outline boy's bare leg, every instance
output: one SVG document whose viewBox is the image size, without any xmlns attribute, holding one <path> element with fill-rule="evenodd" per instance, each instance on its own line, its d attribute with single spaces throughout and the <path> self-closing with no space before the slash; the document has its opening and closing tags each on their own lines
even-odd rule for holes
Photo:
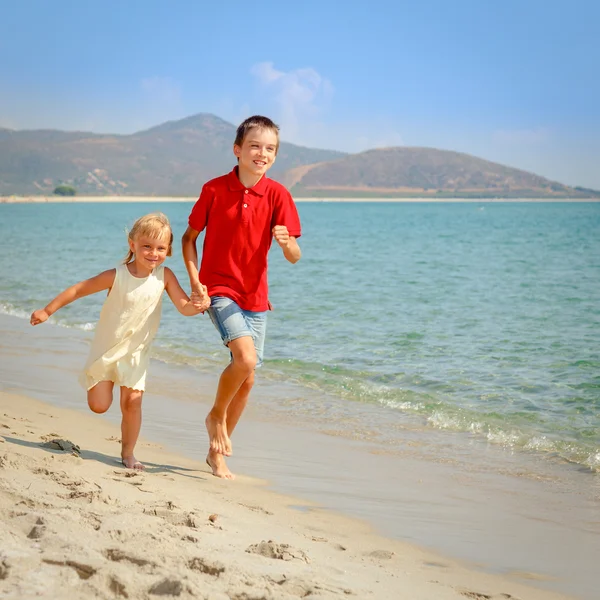
<svg viewBox="0 0 600 600">
<path fill-rule="evenodd" d="M 128 468 L 136 470 L 145 470 L 144 465 L 137 460 L 134 455 L 134 449 L 140 433 L 142 418 L 141 408 L 143 392 L 125 387 L 121 387 L 121 396 L 120 400 L 122 415 L 121 429 L 122 435 L 122 448 L 121 453 L 123 465 Z"/>
<path fill-rule="evenodd" d="M 231 341 L 228 347 L 232 355 L 232 361 L 225 369 L 220 378 L 214 404 L 205 421 L 210 441 L 210 447 L 214 452 L 228 456 L 231 455 L 232 450 L 227 428 L 227 413 L 229 406 L 243 383 L 253 372 L 256 365 L 256 353 L 252 336 L 244 336 Z"/>
<path fill-rule="evenodd" d="M 247 404 L 250 392 L 254 383 L 254 370 L 247 379 L 243 383 L 228 406 L 226 417 L 228 435 L 231 436 Z M 227 479 L 234 479 L 235 477 L 226 464 L 224 456 L 209 448 L 209 452 L 206 461 L 211 468 L 215 476 Z"/>
</svg>

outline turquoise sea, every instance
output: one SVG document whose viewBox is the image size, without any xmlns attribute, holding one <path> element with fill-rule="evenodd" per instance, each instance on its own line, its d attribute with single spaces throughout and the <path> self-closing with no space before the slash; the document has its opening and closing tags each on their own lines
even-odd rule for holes
<svg viewBox="0 0 600 600">
<path fill-rule="evenodd" d="M 270 256 L 270 290 L 274 310 L 269 319 L 265 367 L 260 375 L 269 392 L 256 399 L 282 420 L 297 421 L 318 420 L 327 433 L 372 441 L 393 452 L 407 429 L 453 432 L 545 461 L 570 462 L 590 471 L 600 470 L 600 203 L 339 203 L 309 202 L 298 204 L 303 226 L 302 260 L 292 267 L 275 247 Z M 166 261 L 188 288 L 179 243 L 192 203 L 69 204 L 0 204 L 0 241 L 4 258 L 0 282 L 0 312 L 25 319 L 68 285 L 116 265 L 126 253 L 126 229 L 139 215 L 160 209 L 170 216 L 175 234 L 174 256 Z M 228 358 L 207 316 L 183 319 L 165 297 L 163 319 L 153 355 L 160 361 L 216 374 Z M 53 321 L 63 327 L 92 331 L 104 297 L 97 295 L 74 303 L 57 314 Z"/>
</svg>

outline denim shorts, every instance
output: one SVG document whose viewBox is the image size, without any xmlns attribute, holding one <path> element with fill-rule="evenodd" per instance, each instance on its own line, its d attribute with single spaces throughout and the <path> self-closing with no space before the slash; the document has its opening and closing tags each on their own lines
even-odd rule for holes
<svg viewBox="0 0 600 600">
<path fill-rule="evenodd" d="M 254 312 L 241 309 L 236 302 L 229 298 L 221 296 L 213 296 L 211 300 L 211 306 L 207 311 L 213 323 L 219 332 L 225 346 L 235 339 L 246 336 L 252 337 L 257 355 L 257 361 L 256 368 L 262 366 L 263 360 L 267 318 L 267 312 Z"/>
</svg>

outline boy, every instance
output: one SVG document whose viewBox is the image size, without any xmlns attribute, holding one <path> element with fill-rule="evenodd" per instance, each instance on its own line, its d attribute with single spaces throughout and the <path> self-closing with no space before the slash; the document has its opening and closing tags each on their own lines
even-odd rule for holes
<svg viewBox="0 0 600 600">
<path fill-rule="evenodd" d="M 254 380 L 254 369 L 262 365 L 267 315 L 269 309 L 267 275 L 267 256 L 273 237 L 283 250 L 284 257 L 292 264 L 300 260 L 301 252 L 296 240 L 301 234 L 299 216 L 291 195 L 284 186 L 267 178 L 265 174 L 275 161 L 279 145 L 279 127 L 269 119 L 261 116 L 252 116 L 238 127 L 233 149 L 239 164 L 229 173 L 206 183 L 189 217 L 187 229 L 182 239 L 183 256 L 190 280 L 194 301 L 201 302 L 210 296 L 209 315 L 231 354 L 231 361 L 221 374 L 214 404 L 205 421 L 210 443 L 207 462 L 215 476 L 234 479 L 223 457 L 231 455 L 231 436 L 247 403 Z M 206 228 L 200 271 L 198 271 L 197 236 Z"/>
</svg>

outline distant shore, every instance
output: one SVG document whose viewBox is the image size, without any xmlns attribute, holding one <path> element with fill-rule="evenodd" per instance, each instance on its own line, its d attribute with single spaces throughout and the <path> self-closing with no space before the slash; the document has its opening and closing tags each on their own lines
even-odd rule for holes
<svg viewBox="0 0 600 600">
<path fill-rule="evenodd" d="M 521 202 L 554 203 L 560 202 L 579 203 L 600 202 L 600 198 L 466 198 L 404 197 L 296 197 L 294 202 L 336 202 L 340 203 L 373 202 L 400 203 L 494 203 Z M 145 203 L 186 202 L 191 203 L 196 201 L 198 197 L 158 196 L 34 196 L 16 196 L 0 196 L 0 204 L 25 203 L 110 203 L 121 203 L 134 202 Z"/>
</svg>

